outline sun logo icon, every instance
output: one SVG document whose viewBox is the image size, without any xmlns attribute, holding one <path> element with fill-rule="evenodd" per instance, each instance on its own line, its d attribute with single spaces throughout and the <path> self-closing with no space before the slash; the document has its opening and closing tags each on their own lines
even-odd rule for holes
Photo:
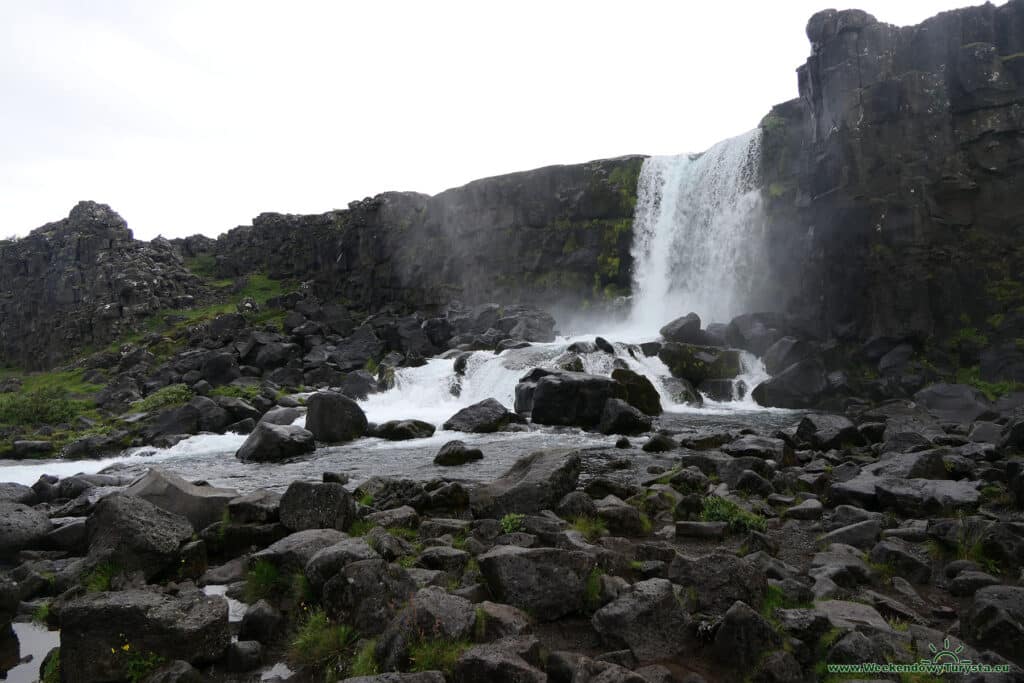
<svg viewBox="0 0 1024 683">
<path fill-rule="evenodd" d="M 938 649 L 934 644 L 930 643 L 928 647 L 932 655 L 931 659 L 922 659 L 920 663 L 943 664 L 970 664 L 972 660 L 966 659 L 961 659 L 960 654 L 965 649 L 962 643 L 952 650 L 949 638 L 945 638 L 942 643 L 943 649 Z"/>
</svg>

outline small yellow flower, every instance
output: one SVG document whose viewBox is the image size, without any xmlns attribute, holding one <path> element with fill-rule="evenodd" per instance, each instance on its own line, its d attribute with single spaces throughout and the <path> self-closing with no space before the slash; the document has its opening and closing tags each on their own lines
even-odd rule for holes
<svg viewBox="0 0 1024 683">
<path fill-rule="evenodd" d="M 115 648 L 111 648 L 111 650 L 110 650 L 112 654 L 116 654 L 116 652 Z"/>
<path fill-rule="evenodd" d="M 129 643 L 125 643 L 121 648 L 122 650 L 126 652 L 130 650 L 130 645 Z"/>
</svg>

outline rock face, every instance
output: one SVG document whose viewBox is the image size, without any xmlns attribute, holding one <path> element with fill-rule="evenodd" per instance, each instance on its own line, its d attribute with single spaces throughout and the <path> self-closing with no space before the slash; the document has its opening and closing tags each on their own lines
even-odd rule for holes
<svg viewBox="0 0 1024 683">
<path fill-rule="evenodd" d="M 88 346 L 102 347 L 162 309 L 186 307 L 205 294 L 199 280 L 187 270 L 170 243 L 159 238 L 148 243 L 135 241 L 124 220 L 107 205 L 80 201 L 65 219 L 45 225 L 16 241 L 0 241 L 0 320 L 4 320 L 4 334 L 0 336 L 0 363 L 31 369 L 47 368 Z"/>
<path fill-rule="evenodd" d="M 88 683 L 127 679 L 132 659 L 125 652 L 153 653 L 167 660 L 182 660 L 199 664 L 217 660 L 230 642 L 227 601 L 221 597 L 209 597 L 197 592 L 181 597 L 172 597 L 153 592 L 132 590 L 86 594 L 71 601 L 61 610 L 61 657 L 66 662 L 74 662 L 75 666 L 62 666 L 61 680 L 73 683 Z"/>
<path fill-rule="evenodd" d="M 1024 268 L 1024 247 L 1019 239 L 1020 197 L 1024 192 L 1019 107 L 1024 98 L 1021 26 L 1024 8 L 1018 1 L 941 13 L 917 26 L 895 27 L 859 10 L 818 12 L 806 25 L 812 54 L 798 70 L 799 98 L 776 106 L 762 122 L 762 176 L 771 245 L 763 256 L 772 271 L 761 307 L 793 295 L 794 309 L 817 323 L 823 333 L 844 325 L 862 339 L 881 334 L 897 338 L 948 338 L 962 330 L 985 335 L 991 348 L 985 366 L 989 381 L 1023 369 L 1024 350 L 1013 348 L 1024 320 L 1012 312 L 1024 302 L 1018 275 Z"/>
</svg>

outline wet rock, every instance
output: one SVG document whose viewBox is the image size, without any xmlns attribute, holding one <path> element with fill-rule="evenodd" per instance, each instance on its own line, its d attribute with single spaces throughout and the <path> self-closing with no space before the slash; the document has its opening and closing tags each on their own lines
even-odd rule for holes
<svg viewBox="0 0 1024 683">
<path fill-rule="evenodd" d="M 701 344 L 705 343 L 701 328 L 701 318 L 695 313 L 691 312 L 685 316 L 676 319 L 666 324 L 660 329 L 659 334 L 667 341 L 688 344 Z"/>
<path fill-rule="evenodd" d="M 642 445 L 642 450 L 646 452 L 665 452 L 675 450 L 679 445 L 675 440 L 668 436 L 660 433 L 655 433 Z"/>
<path fill-rule="evenodd" d="M 128 678 L 130 658 L 123 655 L 122 646 L 126 644 L 134 651 L 197 664 L 213 662 L 220 658 L 230 643 L 227 602 L 222 597 L 210 597 L 196 591 L 177 597 L 148 591 L 129 590 L 86 594 L 67 603 L 61 608 L 61 638 L 62 680 L 74 683 L 90 683 Z"/>
<path fill-rule="evenodd" d="M 280 508 L 281 494 L 264 489 L 260 489 L 246 495 L 237 497 L 229 501 L 227 507 L 231 522 L 239 524 L 254 523 L 260 524 L 278 521 Z"/>
<path fill-rule="evenodd" d="M 443 428 L 447 430 L 474 433 L 491 433 L 504 430 L 509 424 L 520 421 L 497 400 L 489 398 L 462 409 L 445 422 Z"/>
<path fill-rule="evenodd" d="M 265 644 L 269 644 L 275 641 L 280 635 L 280 630 L 284 623 L 284 617 L 282 613 L 265 600 L 260 600 L 246 608 L 240 623 L 239 638 L 247 640 L 255 640 Z"/>
<path fill-rule="evenodd" d="M 444 466 L 455 466 L 482 459 L 483 455 L 481 449 L 468 447 L 463 441 L 457 440 L 452 440 L 443 445 L 434 458 L 434 464 Z"/>
<path fill-rule="evenodd" d="M 316 446 L 313 433 L 301 427 L 293 425 L 278 425 L 261 421 L 234 455 L 243 462 L 276 462 L 313 452 Z"/>
<path fill-rule="evenodd" d="M 110 561 L 123 572 L 141 571 L 147 579 L 151 579 L 177 565 L 180 545 L 192 538 L 193 528 L 186 518 L 159 508 L 143 499 L 118 493 L 102 499 L 96 506 L 86 523 L 89 547 L 88 558 L 93 565 Z"/>
<path fill-rule="evenodd" d="M 606 401 L 610 398 L 626 399 L 627 391 L 623 385 L 608 377 L 574 372 L 559 372 L 545 375 L 538 380 L 532 394 L 531 419 L 536 424 L 560 426 L 577 426 L 587 428 L 595 427 L 601 420 Z"/>
<path fill-rule="evenodd" d="M 944 422 L 969 424 L 984 417 L 996 417 L 990 403 L 982 393 L 973 387 L 962 384 L 932 384 L 914 394 L 914 401 L 936 418 Z"/>
<path fill-rule="evenodd" d="M 708 379 L 733 379 L 741 373 L 742 369 L 738 351 L 734 349 L 669 342 L 663 345 L 657 355 L 668 367 L 674 377 L 681 378 L 697 385 Z"/>
<path fill-rule="evenodd" d="M 687 627 L 689 619 L 679 600 L 671 583 L 664 579 L 652 579 L 636 583 L 614 600 L 597 611 L 592 618 L 592 624 L 605 643 L 613 647 L 625 647 L 630 649 L 639 661 L 646 661 L 670 657 L 682 651 L 684 643 L 680 635 Z"/>
<path fill-rule="evenodd" d="M 346 538 L 335 544 L 322 549 L 316 552 L 305 565 L 304 572 L 315 594 L 319 595 L 327 581 L 334 577 L 342 568 L 354 562 L 365 560 L 379 559 L 380 555 L 362 538 Z"/>
<path fill-rule="evenodd" d="M 329 529 L 346 530 L 356 519 L 355 502 L 351 493 L 340 484 L 330 483 L 296 482 L 291 483 L 281 499 L 279 515 L 282 524 L 293 532 L 309 529 Z"/>
<path fill-rule="evenodd" d="M 763 361 L 769 374 L 776 375 L 793 365 L 814 355 L 815 351 L 811 345 L 794 337 L 787 336 L 780 339 L 771 345 L 764 353 Z"/>
<path fill-rule="evenodd" d="M 237 491 L 209 486 L 197 486 L 187 481 L 178 475 L 159 468 L 151 468 L 147 473 L 137 480 L 125 490 L 126 494 L 136 496 L 152 503 L 158 507 L 186 518 L 194 529 L 202 529 L 221 519 L 227 504 L 237 496 Z"/>
<path fill-rule="evenodd" d="M 366 415 L 355 401 L 341 393 L 320 391 L 307 398 L 307 412 L 306 427 L 313 435 L 317 441 L 328 443 L 346 442 L 363 436 L 367 427 Z"/>
<path fill-rule="evenodd" d="M 553 509 L 564 496 L 575 489 L 582 465 L 579 451 L 555 449 L 535 452 L 518 460 L 505 474 L 488 484 L 476 487 L 471 493 L 470 504 L 475 516 L 499 518 L 508 513 L 534 514 L 545 509 Z"/>
<path fill-rule="evenodd" d="M 651 419 L 639 410 L 623 400 L 611 398 L 606 401 L 598 428 L 602 434 L 613 434 L 636 435 L 649 431 L 651 427 Z"/>
<path fill-rule="evenodd" d="M 797 438 L 804 442 L 809 444 L 812 448 L 825 451 L 866 445 L 866 440 L 853 422 L 843 416 L 820 414 L 812 414 L 804 417 L 799 424 L 796 434 Z"/>
<path fill-rule="evenodd" d="M 594 566 L 592 561 L 585 553 L 551 548 L 526 549 L 515 546 L 498 546 L 477 558 L 482 573 L 492 593 L 497 599 L 522 609 L 541 621 L 551 621 L 581 609 L 585 604 L 587 579 Z"/>
<path fill-rule="evenodd" d="M 626 390 L 625 401 L 646 415 L 655 416 L 662 414 L 662 408 L 659 395 L 657 390 L 648 378 L 631 370 L 622 368 L 615 368 L 611 374 L 612 379 L 621 384 Z"/>
<path fill-rule="evenodd" d="M 386 422 L 367 431 L 367 436 L 372 436 L 392 441 L 399 441 L 430 437 L 434 434 L 435 428 L 432 424 L 419 420 L 395 420 Z"/>
<path fill-rule="evenodd" d="M 276 407 L 267 411 L 259 420 L 259 422 L 281 425 L 290 425 L 305 412 L 296 407 Z"/>
<path fill-rule="evenodd" d="M 828 387 L 825 368 L 822 362 L 816 358 L 809 358 L 796 363 L 754 388 L 752 395 L 755 401 L 760 405 L 768 407 L 791 408 L 810 408 L 815 406 Z"/>
</svg>

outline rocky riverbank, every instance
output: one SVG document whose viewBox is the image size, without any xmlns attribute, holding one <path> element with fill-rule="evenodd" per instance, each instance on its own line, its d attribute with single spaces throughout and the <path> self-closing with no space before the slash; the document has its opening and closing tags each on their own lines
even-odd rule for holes
<svg viewBox="0 0 1024 683">
<path fill-rule="evenodd" d="M 296 680 L 479 681 L 810 681 L 829 677 L 828 665 L 930 661 L 948 638 L 960 659 L 1012 671 L 962 680 L 1012 680 L 1021 673 L 1024 547 L 1024 422 L 1018 393 L 994 403 L 968 385 L 913 385 L 912 373 L 842 382 L 828 368 L 836 349 L 796 334 L 796 324 L 782 317 L 744 316 L 724 327 L 704 326 L 693 314 L 666 324 L 658 341 L 627 346 L 597 338 L 568 346 L 554 362 L 522 373 L 512 407 L 491 399 L 469 405 L 439 425 L 413 419 L 371 424 L 353 395 L 380 389 L 401 365 L 423 363 L 434 333 L 446 321 L 455 372 L 480 345 L 509 355 L 553 334 L 553 320 L 536 309 L 484 306 L 412 325 L 393 319 L 362 324 L 345 337 L 308 346 L 293 340 L 323 335 L 325 314 L 300 294 L 284 298 L 292 340 L 243 327 L 246 314 L 227 314 L 208 323 L 195 346 L 160 366 L 165 374 L 196 354 L 187 382 L 179 384 L 197 396 L 134 420 L 148 439 L 173 442 L 194 429 L 234 429 L 250 432 L 234 457 L 243 462 L 305 462 L 307 475 L 279 493 L 260 489 L 243 495 L 154 468 L 138 480 L 110 474 L 42 478 L 32 486 L 1 485 L 2 621 L 35 619 L 60 632 L 60 647 L 38 664 L 43 681 L 245 681 L 280 675 Z M 424 440 L 438 428 L 466 433 L 562 429 L 569 426 L 612 436 L 616 447 L 527 451 L 503 476 L 480 484 L 459 475 L 488 454 L 456 440 L 438 449 L 434 458 L 453 475 L 422 482 L 391 475 L 349 484 L 346 472 L 319 472 L 315 448 L 366 438 Z M 661 398 L 697 401 L 736 379 L 743 349 L 758 351 L 775 376 L 754 388 L 730 384 L 733 395 L 751 389 L 759 401 L 833 411 L 793 414 L 783 429 L 672 429 Z M 622 349 L 641 357 L 658 357 L 671 372 L 660 388 L 615 355 Z M 274 389 L 312 372 L 326 385 L 301 403 Z M 201 395 L 213 384 L 260 389 L 255 399 Z M 581 372 L 592 353 L 612 358 L 609 375 Z M 895 350 L 877 341 L 856 351 L 857 358 L 891 358 Z M 304 351 L 326 359 L 319 370 L 287 361 Z M 913 397 L 872 399 L 871 392 L 915 390 Z M 263 369 L 240 359 L 278 358 Z M 366 361 L 379 358 L 374 375 Z"/>
</svg>

